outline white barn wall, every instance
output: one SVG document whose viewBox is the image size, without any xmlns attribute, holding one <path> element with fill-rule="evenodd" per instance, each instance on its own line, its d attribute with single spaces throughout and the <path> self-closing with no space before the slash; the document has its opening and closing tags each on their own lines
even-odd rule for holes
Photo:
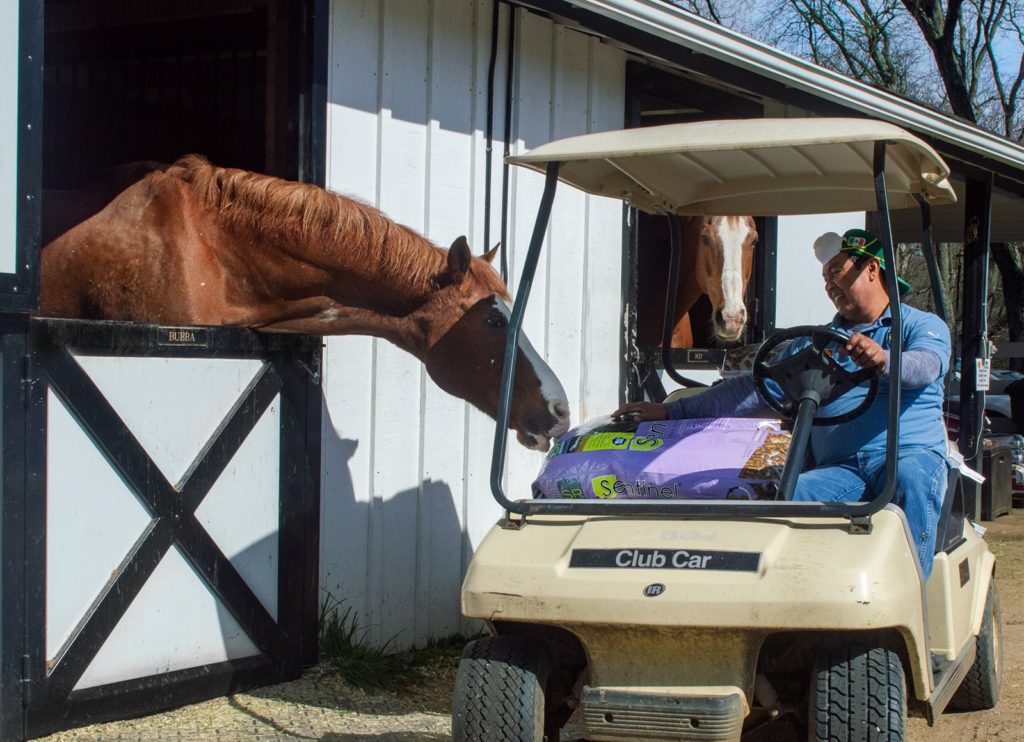
<svg viewBox="0 0 1024 742">
<path fill-rule="evenodd" d="M 379 339 L 329 338 L 325 352 L 321 586 L 355 613 L 369 640 L 404 646 L 462 630 L 458 598 L 462 575 L 472 551 L 500 514 L 488 487 L 494 424 L 488 417 L 438 389 L 417 360 Z M 484 252 L 485 121 L 493 3 L 489 0 L 336 0 L 331 7 L 327 187 L 366 200 L 444 247 L 464 233 L 477 253 Z M 567 190 L 561 191 L 549 231 L 550 247 L 536 273 L 525 332 L 564 382 L 575 421 L 606 411 L 617 402 L 621 231 L 621 204 Z M 512 150 L 520 151 L 562 136 L 623 126 L 625 53 L 589 37 L 518 9 L 513 98 Z M 513 294 L 529 240 L 543 179 L 534 173 L 511 171 L 507 251 Z M 503 119 L 508 6 L 502 6 L 495 82 L 489 242 L 500 240 Z M 511 435 L 505 489 L 511 497 L 525 496 L 543 455 L 522 449 Z"/>
<path fill-rule="evenodd" d="M 821 267 L 813 253 L 813 242 L 823 233 L 830 231 L 842 234 L 850 228 L 863 227 L 865 220 L 864 212 L 780 217 L 778 223 L 776 306 L 776 326 L 782 328 L 801 325 L 827 323 L 835 315 L 836 309 L 825 293 L 821 273 Z"/>
</svg>

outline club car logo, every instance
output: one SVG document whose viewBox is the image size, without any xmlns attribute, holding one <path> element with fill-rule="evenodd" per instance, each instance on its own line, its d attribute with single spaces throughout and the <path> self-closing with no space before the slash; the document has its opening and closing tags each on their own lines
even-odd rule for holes
<svg viewBox="0 0 1024 742">
<path fill-rule="evenodd" d="M 662 594 L 666 588 L 664 584 L 660 583 L 654 583 L 644 587 L 643 592 L 644 596 L 649 597 L 656 597 Z"/>
<path fill-rule="evenodd" d="M 574 549 L 571 554 L 569 567 L 574 568 L 651 569 L 664 569 L 697 571 L 712 570 L 757 572 L 760 568 L 761 554 L 757 552 L 741 552 L 687 549 L 660 549 L 617 548 L 613 549 Z"/>
</svg>

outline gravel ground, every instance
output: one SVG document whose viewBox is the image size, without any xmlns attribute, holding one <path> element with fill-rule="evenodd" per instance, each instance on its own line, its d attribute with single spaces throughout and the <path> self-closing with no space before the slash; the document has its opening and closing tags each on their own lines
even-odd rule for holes
<svg viewBox="0 0 1024 742">
<path fill-rule="evenodd" d="M 364 692 L 319 667 L 312 668 L 298 680 L 215 699 L 147 717 L 98 725 L 57 733 L 40 739 L 50 742 L 94 740 L 98 742 L 209 741 L 321 740 L 327 742 L 358 740 L 386 740 L 390 742 L 407 742 L 450 739 L 450 690 L 454 683 L 455 659 L 426 673 L 426 681 L 421 687 L 408 693 Z"/>
<path fill-rule="evenodd" d="M 384 742 L 413 742 L 450 739 L 450 704 L 457 659 L 453 658 L 426 670 L 424 682 L 408 693 L 368 693 L 351 686 L 318 666 L 298 680 L 196 704 L 158 715 L 62 732 L 41 739 L 48 741 L 85 742 L 216 741 L 318 740 L 330 742 L 369 740 Z M 912 742 L 1017 742 L 1024 739 L 1024 511 L 1018 510 L 989 524 L 988 540 L 998 559 L 997 577 L 1003 609 L 1005 665 L 1002 695 L 999 706 L 993 711 L 944 715 L 934 729 L 920 719 L 910 720 L 908 739 Z M 563 742 L 578 742 L 579 735 L 571 723 L 563 732 Z"/>
</svg>

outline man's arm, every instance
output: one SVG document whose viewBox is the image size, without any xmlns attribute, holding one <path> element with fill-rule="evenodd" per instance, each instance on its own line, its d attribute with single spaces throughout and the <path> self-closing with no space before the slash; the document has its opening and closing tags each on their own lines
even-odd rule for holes
<svg viewBox="0 0 1024 742">
<path fill-rule="evenodd" d="M 902 388 L 921 388 L 944 376 L 948 371 L 951 353 L 951 343 L 948 326 L 941 318 L 931 312 L 916 312 L 907 334 L 901 364 L 900 383 Z M 885 363 L 882 374 L 889 374 L 890 350 L 885 352 Z"/>
<path fill-rule="evenodd" d="M 732 417 L 744 416 L 760 410 L 766 407 L 756 389 L 752 375 L 744 375 L 721 381 L 700 394 L 679 399 L 665 405 L 668 419 Z"/>
<path fill-rule="evenodd" d="M 679 399 L 667 404 L 662 404 L 644 401 L 625 404 L 612 413 L 612 418 L 616 420 L 647 421 L 655 420 L 744 416 L 765 408 L 766 406 L 757 392 L 751 374 L 721 381 L 705 391 L 693 396 Z"/>
<path fill-rule="evenodd" d="M 919 388 L 929 385 L 946 372 L 944 367 L 948 366 L 949 350 L 948 331 L 943 322 L 935 318 L 942 327 L 938 327 L 936 322 L 925 322 L 922 328 L 913 331 L 902 354 L 900 380 L 901 388 Z M 844 349 L 854 362 L 865 368 L 878 367 L 881 375 L 888 376 L 890 368 L 890 350 L 885 349 L 872 339 L 860 333 L 855 332 L 851 336 Z M 947 363 L 943 363 L 943 354 Z"/>
<path fill-rule="evenodd" d="M 917 350 L 905 350 L 902 355 L 901 362 L 900 384 L 901 388 L 918 388 L 926 386 L 938 379 L 942 372 L 942 362 L 938 355 L 930 350 L 919 349 Z M 889 375 L 890 351 L 886 350 L 885 355 L 885 364 L 883 372 L 883 376 Z"/>
</svg>

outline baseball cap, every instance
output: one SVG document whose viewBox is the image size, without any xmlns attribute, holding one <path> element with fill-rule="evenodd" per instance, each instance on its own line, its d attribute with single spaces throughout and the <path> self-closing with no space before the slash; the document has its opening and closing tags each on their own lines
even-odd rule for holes
<svg viewBox="0 0 1024 742">
<path fill-rule="evenodd" d="M 886 270 L 885 259 L 882 244 L 875 235 L 865 229 L 849 229 L 841 236 L 834 232 L 827 232 L 815 240 L 814 251 L 817 258 L 823 265 L 840 253 L 845 253 L 855 256 L 861 256 L 878 260 L 881 269 Z M 911 285 L 901 278 L 897 277 L 897 283 L 901 294 L 911 290 Z"/>
</svg>

